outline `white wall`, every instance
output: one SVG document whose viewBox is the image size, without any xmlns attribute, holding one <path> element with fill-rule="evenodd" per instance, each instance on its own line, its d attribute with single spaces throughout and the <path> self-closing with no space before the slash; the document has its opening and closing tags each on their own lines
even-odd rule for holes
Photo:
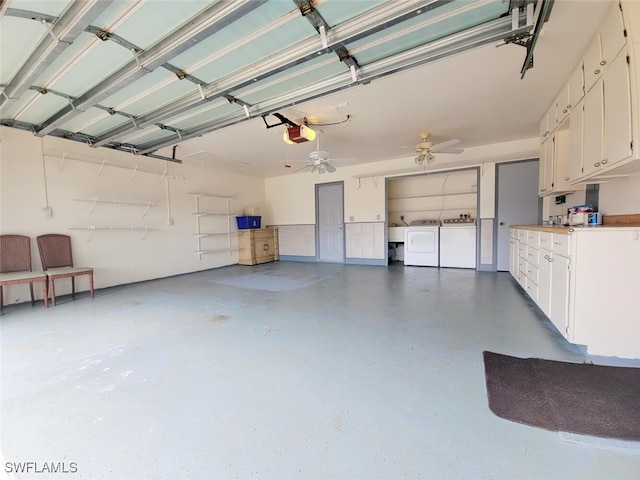
<svg viewBox="0 0 640 480">
<path fill-rule="evenodd" d="M 41 139 L 23 131 L 3 127 L 0 131 L 0 234 L 28 234 L 32 239 L 32 261 L 34 269 L 41 269 L 35 236 L 46 233 L 63 233 L 71 236 L 75 265 L 95 267 L 95 287 L 99 288 L 212 268 L 237 263 L 237 251 L 198 256 L 195 252 L 197 248 L 196 227 L 196 198 L 189 192 L 201 192 L 234 197 L 230 204 L 232 214 L 241 214 L 245 206 L 264 207 L 264 179 L 231 174 L 192 164 L 179 164 L 141 157 L 106 149 L 94 149 L 76 142 L 48 137 Z M 5 303 L 25 301 L 28 296 L 28 286 L 5 286 Z M 228 219 L 232 232 L 236 230 L 234 217 L 204 218 L 203 229 L 225 229 Z M 139 205 L 96 204 L 91 212 L 91 204 L 73 200 L 95 198 L 108 201 L 146 203 L 155 203 L 143 217 L 144 207 Z M 226 212 L 227 201 L 207 198 L 201 200 L 203 209 Z M 229 237 L 203 240 L 203 248 L 228 247 Z M 90 227 L 150 227 L 143 239 L 144 230 L 86 230 Z M 70 293 L 70 282 L 63 280 L 56 283 L 56 294 Z M 79 290 L 87 290 L 86 280 L 77 281 Z M 51 207 L 52 216 L 48 217 L 43 209 Z M 237 246 L 237 238 L 233 235 L 230 240 Z M 64 151 L 68 158 L 61 160 Z M 162 176 L 167 167 L 168 175 Z M 78 231 L 74 227 L 86 227 Z M 106 165 L 100 168 L 103 159 Z"/>
<path fill-rule="evenodd" d="M 479 212 L 480 218 L 493 218 L 495 214 L 495 163 L 521 159 L 537 158 L 539 150 L 539 139 L 534 138 L 517 141 L 467 148 L 461 155 L 439 155 L 435 163 L 425 167 L 415 166 L 414 156 L 366 164 L 341 167 L 333 174 L 314 174 L 303 172 L 297 174 L 265 179 L 265 204 L 273 223 L 278 225 L 315 224 L 315 183 L 343 181 L 345 202 L 344 211 L 344 223 L 362 223 L 387 221 L 386 193 L 386 178 L 393 178 L 431 171 L 441 171 L 480 165 L 480 199 Z M 377 229 L 373 243 L 375 247 L 367 251 L 375 252 L 374 259 L 384 259 L 386 252 L 384 229 Z M 346 243 L 352 246 L 356 240 L 350 237 L 350 232 L 357 229 L 346 229 Z M 366 258 L 364 249 L 356 258 Z M 288 251 L 281 249 L 281 255 L 287 255 Z M 348 254 L 357 250 L 351 247 Z"/>
<path fill-rule="evenodd" d="M 599 211 L 605 215 L 610 214 L 614 214 L 618 215 L 625 214 L 640 214 L 640 171 L 631 176 L 615 179 L 606 183 L 600 184 L 599 201 Z"/>
</svg>

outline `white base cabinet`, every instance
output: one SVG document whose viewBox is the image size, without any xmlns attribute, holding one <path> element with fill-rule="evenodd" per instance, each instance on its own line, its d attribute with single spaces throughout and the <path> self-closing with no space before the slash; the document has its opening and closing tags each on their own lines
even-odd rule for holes
<svg viewBox="0 0 640 480">
<path fill-rule="evenodd" d="M 570 342 L 586 346 L 588 354 L 640 359 L 640 227 L 595 227 L 559 228 L 552 233 L 553 227 L 548 227 L 543 231 L 536 231 L 545 227 L 525 227 L 514 229 L 512 249 L 520 252 L 517 261 L 519 266 L 509 265 L 519 283 L 547 316 L 562 335 Z M 550 249 L 546 244 L 544 238 L 550 240 Z M 511 263 L 517 262 L 512 255 Z"/>
</svg>

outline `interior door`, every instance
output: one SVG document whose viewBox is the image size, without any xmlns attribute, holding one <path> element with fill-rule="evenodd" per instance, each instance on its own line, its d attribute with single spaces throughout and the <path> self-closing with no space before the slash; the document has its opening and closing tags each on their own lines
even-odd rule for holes
<svg viewBox="0 0 640 480">
<path fill-rule="evenodd" d="M 540 219 L 541 204 L 538 196 L 539 160 L 526 161 L 497 164 L 496 212 L 497 222 L 497 230 L 496 234 L 497 242 L 497 271 L 509 271 L 509 252 L 510 248 L 509 226 L 515 224 L 537 224 Z"/>
<path fill-rule="evenodd" d="M 316 184 L 316 207 L 317 243 L 318 261 L 344 263 L 345 257 L 344 216 L 343 182 L 338 183 L 324 184 Z"/>
</svg>

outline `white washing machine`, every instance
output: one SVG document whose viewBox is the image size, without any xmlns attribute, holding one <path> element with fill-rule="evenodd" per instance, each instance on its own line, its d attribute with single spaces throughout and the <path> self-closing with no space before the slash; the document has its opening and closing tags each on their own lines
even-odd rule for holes
<svg viewBox="0 0 640 480">
<path fill-rule="evenodd" d="M 409 226 L 405 228 L 404 256 L 404 265 L 421 266 L 439 266 L 439 225 L 434 220 L 434 223 L 427 223 L 420 225 Z"/>
<path fill-rule="evenodd" d="M 440 267 L 467 268 L 476 269 L 476 228 L 475 221 L 471 219 L 452 219 L 448 220 L 444 220 L 440 230 Z"/>
</svg>

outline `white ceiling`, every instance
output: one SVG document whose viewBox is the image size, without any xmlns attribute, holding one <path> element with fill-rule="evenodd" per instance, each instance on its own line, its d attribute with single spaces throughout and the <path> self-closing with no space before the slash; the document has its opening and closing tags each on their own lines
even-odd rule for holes
<svg viewBox="0 0 640 480">
<path fill-rule="evenodd" d="M 460 138 L 462 148 L 533 137 L 538 136 L 539 120 L 583 54 L 611 4 L 609 0 L 556 0 L 549 20 L 545 25 L 535 50 L 534 66 L 521 80 L 520 71 L 525 55 L 525 49 L 516 45 L 489 45 L 455 56 L 339 92 L 280 112 L 292 120 L 300 120 L 306 116 L 311 123 L 331 123 L 344 120 L 348 114 L 351 120 L 340 125 L 318 127 L 320 148 L 329 151 L 333 158 L 357 158 L 359 163 L 372 162 L 414 155 L 414 147 L 423 131 L 430 131 L 433 143 L 453 138 Z M 178 156 L 186 161 L 196 160 L 221 169 L 262 177 L 287 175 L 307 160 L 309 152 L 317 149 L 316 141 L 288 146 L 282 141 L 283 127 L 267 129 L 260 117 L 180 143 L 177 150 Z M 270 124 L 279 122 L 273 117 L 267 117 Z"/>
</svg>

